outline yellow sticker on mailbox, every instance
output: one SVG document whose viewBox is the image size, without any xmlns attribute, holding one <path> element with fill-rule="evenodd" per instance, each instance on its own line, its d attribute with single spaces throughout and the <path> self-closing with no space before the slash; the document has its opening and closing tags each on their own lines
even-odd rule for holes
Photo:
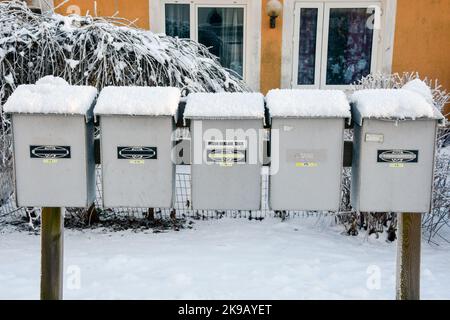
<svg viewBox="0 0 450 320">
<path fill-rule="evenodd" d="M 219 163 L 220 167 L 232 167 L 233 165 L 233 163 L 231 162 L 221 162 L 223 163 Z"/>
<path fill-rule="evenodd" d="M 388 166 L 390 166 L 390 168 L 404 168 L 405 166 L 405 164 L 403 163 L 392 163 Z"/>
<path fill-rule="evenodd" d="M 129 163 L 133 165 L 141 165 L 145 164 L 145 160 L 130 160 Z"/>
<path fill-rule="evenodd" d="M 316 162 L 297 162 L 296 165 L 296 167 L 303 167 L 307 168 L 310 167 L 310 168 L 314 167 L 318 167 L 319 164 Z"/>
<path fill-rule="evenodd" d="M 46 164 L 54 164 L 58 163 L 58 159 L 43 159 L 43 163 Z"/>
</svg>

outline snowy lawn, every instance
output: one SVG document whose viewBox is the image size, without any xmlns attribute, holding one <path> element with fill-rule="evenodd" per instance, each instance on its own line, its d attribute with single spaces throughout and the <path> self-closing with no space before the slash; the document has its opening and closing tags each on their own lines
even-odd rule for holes
<svg viewBox="0 0 450 320">
<path fill-rule="evenodd" d="M 283 222 L 270 218 L 261 222 L 227 218 L 227 219 L 195 222 L 194 229 L 155 234 L 150 231 L 135 233 L 130 231 L 113 233 L 99 230 L 75 231 L 65 231 L 65 299 L 393 299 L 395 295 L 395 266 L 396 244 L 385 243 L 385 234 L 380 239 L 342 236 L 339 227 L 330 227 L 332 221 L 317 223 L 315 218 L 296 218 Z M 39 295 L 39 236 L 9 231 L 0 235 L 0 299 L 37 299 Z M 450 299 L 450 245 L 432 246 L 423 242 L 421 294 L 423 299 Z M 79 270 L 81 285 L 77 288 L 77 274 Z"/>
</svg>

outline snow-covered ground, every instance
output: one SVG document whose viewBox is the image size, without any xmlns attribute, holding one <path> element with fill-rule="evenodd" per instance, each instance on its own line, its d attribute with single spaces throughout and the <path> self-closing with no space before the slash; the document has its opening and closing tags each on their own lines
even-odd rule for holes
<svg viewBox="0 0 450 320">
<path fill-rule="evenodd" d="M 365 235 L 350 237 L 340 235 L 341 227 L 333 227 L 331 221 L 323 220 L 318 224 L 316 219 L 297 218 L 282 222 L 271 217 L 261 222 L 228 218 L 220 220 L 196 221 L 193 229 L 155 234 L 150 231 L 137 233 L 129 231 L 112 233 L 99 230 L 65 231 L 65 299 L 395 299 L 395 268 L 396 244 L 385 243 L 383 234 L 378 240 L 373 237 L 366 239 Z M 37 299 L 39 295 L 39 236 L 9 230 L 0 235 L 0 299 Z M 424 242 L 422 253 L 421 295 L 423 299 L 450 299 L 450 245 L 432 246 Z"/>
</svg>

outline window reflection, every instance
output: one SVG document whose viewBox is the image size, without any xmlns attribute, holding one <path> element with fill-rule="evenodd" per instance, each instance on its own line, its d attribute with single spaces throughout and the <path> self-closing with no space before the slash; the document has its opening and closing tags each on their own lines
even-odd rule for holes
<svg viewBox="0 0 450 320">
<path fill-rule="evenodd" d="M 298 60 L 298 85 L 315 85 L 315 74 L 316 52 L 317 31 L 318 15 L 318 8 L 302 8 L 300 15 L 299 51 Z"/>
<path fill-rule="evenodd" d="M 367 8 L 332 8 L 330 11 L 329 30 L 326 81 L 326 85 L 348 85 L 370 74 L 373 36 L 373 29 L 367 27 L 367 22 L 372 14 Z"/>
<path fill-rule="evenodd" d="M 230 69 L 243 77 L 244 30 L 244 8 L 221 8 L 203 7 L 198 9 L 198 41 L 208 47 L 211 53 L 217 56 L 223 66 Z"/>
<path fill-rule="evenodd" d="M 182 38 L 190 38 L 190 4 L 165 4 L 165 26 L 166 34 L 170 36 Z"/>
</svg>

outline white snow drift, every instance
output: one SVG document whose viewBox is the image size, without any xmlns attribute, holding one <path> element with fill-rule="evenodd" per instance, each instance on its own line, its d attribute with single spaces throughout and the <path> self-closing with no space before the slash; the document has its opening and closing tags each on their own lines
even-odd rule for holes
<svg viewBox="0 0 450 320">
<path fill-rule="evenodd" d="M 9 98 L 4 106 L 5 113 L 29 113 L 52 114 L 76 114 L 85 115 L 91 107 L 97 95 L 97 89 L 89 86 L 71 86 L 48 84 L 40 85 L 20 85 Z"/>
<path fill-rule="evenodd" d="M 342 117 L 347 118 L 351 116 L 350 111 L 350 105 L 344 92 L 337 90 L 281 89 L 270 90 L 267 95 L 266 99 L 269 110 L 272 117 Z"/>
<path fill-rule="evenodd" d="M 363 118 L 375 118 L 400 119 L 434 118 L 435 114 L 435 108 L 420 94 L 411 90 L 401 89 L 369 89 L 357 91 L 350 98 L 351 102 L 354 103 L 356 108 Z"/>
<path fill-rule="evenodd" d="M 264 118 L 264 96 L 260 93 L 193 93 L 188 96 L 185 112 L 184 114 L 185 118 L 195 118 L 234 119 L 255 118 L 257 119 Z"/>
<path fill-rule="evenodd" d="M 178 88 L 170 87 L 106 87 L 101 92 L 94 110 L 94 114 L 131 115 L 166 116 L 174 116 L 177 111 L 181 96 L 181 92 Z"/>
</svg>

